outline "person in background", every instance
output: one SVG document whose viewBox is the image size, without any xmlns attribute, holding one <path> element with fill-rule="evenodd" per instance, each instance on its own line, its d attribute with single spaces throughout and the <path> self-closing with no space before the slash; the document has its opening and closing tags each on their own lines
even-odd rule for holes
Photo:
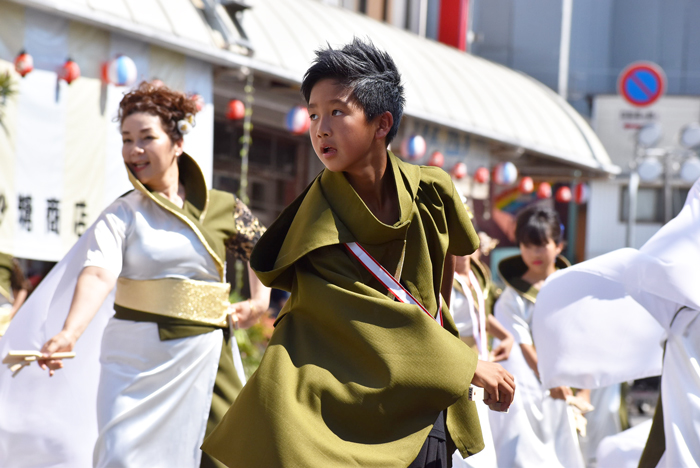
<svg viewBox="0 0 700 468">
<path fill-rule="evenodd" d="M 487 256 L 495 245 L 485 233 L 479 232 L 480 246 L 472 255 L 456 257 L 455 274 L 453 285 L 451 305 L 450 309 L 462 340 L 479 354 L 480 360 L 502 361 L 508 358 L 515 339 L 493 316 L 493 307 L 496 291 L 491 278 L 491 270 L 480 261 L 481 254 Z M 481 402 L 476 403 L 485 446 L 484 450 L 468 458 L 463 458 L 457 451 L 453 455 L 453 468 L 497 468 L 497 463 L 495 450 L 489 422 L 488 407 Z M 497 338 L 500 342 L 490 354 L 487 345 L 487 339 L 489 335 Z"/>
<path fill-rule="evenodd" d="M 0 252 L 0 337 L 4 335 L 11 321 L 27 298 L 31 285 L 25 276 L 19 262 L 10 255 Z"/>
<path fill-rule="evenodd" d="M 558 215 L 553 210 L 533 206 L 518 213 L 516 228 L 516 239 L 522 254 L 502 260 L 499 264 L 499 273 L 506 286 L 495 305 L 494 316 L 516 340 L 508 359 L 502 362 L 503 366 L 514 375 L 518 385 L 514 401 L 509 413 L 490 413 L 490 421 L 499 466 L 518 467 L 540 466 L 574 468 L 583 467 L 583 462 L 574 426 L 565 399 L 574 394 L 569 387 L 559 387 L 546 391 L 540 384 L 537 363 L 537 354 L 531 331 L 532 314 L 539 290 L 547 278 L 559 269 L 570 266 L 560 254 L 563 248 L 563 229 Z M 494 340 L 494 346 L 498 346 L 498 340 Z"/>
</svg>

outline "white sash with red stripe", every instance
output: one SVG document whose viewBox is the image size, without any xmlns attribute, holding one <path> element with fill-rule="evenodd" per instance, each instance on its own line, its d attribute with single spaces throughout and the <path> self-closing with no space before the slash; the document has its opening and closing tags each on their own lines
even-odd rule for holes
<svg viewBox="0 0 700 468">
<path fill-rule="evenodd" d="M 392 275 L 380 264 L 361 246 L 355 242 L 344 244 L 354 257 L 358 259 L 373 276 L 388 289 L 390 293 L 396 297 L 396 299 L 403 303 L 412 304 L 417 306 L 429 316 L 437 321 L 443 327 L 442 302 L 440 298 L 438 311 L 435 317 L 407 291 L 393 275 Z"/>
</svg>

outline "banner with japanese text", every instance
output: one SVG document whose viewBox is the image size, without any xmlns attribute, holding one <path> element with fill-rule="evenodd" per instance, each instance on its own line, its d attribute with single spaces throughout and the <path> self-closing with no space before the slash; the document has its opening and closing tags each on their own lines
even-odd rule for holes
<svg viewBox="0 0 700 468">
<path fill-rule="evenodd" d="M 89 26 L 26 10 L 21 18 L 14 18 L 10 30 L 3 27 L 5 21 L 0 20 L 0 74 L 11 73 L 15 93 L 0 103 L 0 251 L 22 258 L 57 262 L 111 202 L 131 188 L 121 154 L 121 137 L 116 119 L 119 101 L 129 88 L 103 84 L 100 78 L 100 60 L 122 54 L 129 55 L 137 65 L 139 80 L 157 78 L 173 88 L 202 96 L 206 106 L 197 116 L 197 127 L 185 138 L 185 148 L 199 163 L 211 184 L 213 132 L 212 71 L 208 64 L 131 39 L 112 34 Z M 35 69 L 23 78 L 14 71 L 10 49 L 18 34 L 24 38 L 22 47 L 34 56 Z M 81 65 L 81 77 L 70 84 L 58 79 L 56 71 L 68 55 Z"/>
</svg>

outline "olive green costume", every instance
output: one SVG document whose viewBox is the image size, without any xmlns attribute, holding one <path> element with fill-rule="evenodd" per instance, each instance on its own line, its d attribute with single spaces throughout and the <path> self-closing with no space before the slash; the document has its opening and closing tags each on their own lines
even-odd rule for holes
<svg viewBox="0 0 700 468">
<path fill-rule="evenodd" d="M 12 298 L 12 287 L 11 280 L 13 269 L 13 256 L 0 252 L 0 294 L 10 302 Z"/>
<path fill-rule="evenodd" d="M 323 171 L 301 196 L 286 209 L 256 244 L 250 262 L 263 284 L 292 292 L 277 321 L 275 331 L 260 365 L 216 430 L 204 441 L 203 450 L 231 467 L 406 467 L 415 459 L 440 411 L 447 409 L 448 450 L 456 447 L 466 457 L 484 448 L 475 405 L 466 398 L 478 356 L 457 338 L 457 331 L 449 312 L 444 307 L 445 328 L 415 306 L 394 301 L 385 288 L 342 245 L 355 240 L 403 284 L 413 296 L 435 316 L 446 253 L 465 255 L 475 251 L 479 241 L 450 177 L 441 169 L 408 165 L 389 153 L 388 169 L 395 180 L 400 208 L 400 221 L 390 226 L 378 221 L 340 172 Z"/>
</svg>

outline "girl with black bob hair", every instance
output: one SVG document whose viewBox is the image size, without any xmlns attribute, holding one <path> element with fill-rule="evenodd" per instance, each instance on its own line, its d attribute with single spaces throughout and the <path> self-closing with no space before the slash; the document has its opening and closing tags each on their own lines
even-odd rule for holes
<svg viewBox="0 0 700 468">
<path fill-rule="evenodd" d="M 515 237 L 520 249 L 520 254 L 503 260 L 498 265 L 499 274 L 506 286 L 494 309 L 494 316 L 515 339 L 515 343 L 507 360 L 503 362 L 503 367 L 515 376 L 518 385 L 511 411 L 507 414 L 490 412 L 489 416 L 499 466 L 562 466 L 575 468 L 584 466 L 577 438 L 568 417 L 566 398 L 573 395 L 570 388 L 563 386 L 544 391 L 540 385 L 536 351 L 531 330 L 532 317 L 538 292 L 548 277 L 559 269 L 569 266 L 568 261 L 560 255 L 563 248 L 563 227 L 557 213 L 550 208 L 530 206 L 517 215 Z"/>
<path fill-rule="evenodd" d="M 554 210 L 537 206 L 532 206 L 519 213 L 517 219 L 515 237 L 518 244 L 522 244 L 536 246 L 545 246 L 550 239 L 558 245 L 563 243 L 563 237 L 564 229 L 558 214 Z"/>
</svg>

